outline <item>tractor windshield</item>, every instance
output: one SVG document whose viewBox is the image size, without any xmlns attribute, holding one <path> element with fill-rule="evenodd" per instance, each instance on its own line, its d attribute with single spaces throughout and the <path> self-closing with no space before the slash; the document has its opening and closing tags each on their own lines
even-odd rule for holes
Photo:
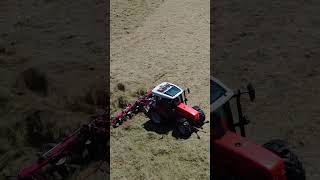
<svg viewBox="0 0 320 180">
<path fill-rule="evenodd" d="M 211 104 L 221 97 L 222 96 L 226 94 L 226 90 L 221 87 L 220 85 L 213 81 L 210 84 L 210 104 Z"/>
</svg>

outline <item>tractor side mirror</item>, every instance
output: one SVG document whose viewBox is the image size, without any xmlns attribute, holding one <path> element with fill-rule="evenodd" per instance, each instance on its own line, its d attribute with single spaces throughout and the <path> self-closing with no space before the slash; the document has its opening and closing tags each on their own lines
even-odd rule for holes
<svg viewBox="0 0 320 180">
<path fill-rule="evenodd" d="M 255 97 L 255 90 L 251 83 L 250 82 L 247 86 L 248 93 L 251 101 L 254 101 Z"/>
</svg>

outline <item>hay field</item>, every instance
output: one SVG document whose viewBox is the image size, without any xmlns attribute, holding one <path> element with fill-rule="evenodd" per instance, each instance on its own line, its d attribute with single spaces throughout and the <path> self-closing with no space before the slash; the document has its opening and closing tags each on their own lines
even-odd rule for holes
<svg viewBox="0 0 320 180">
<path fill-rule="evenodd" d="M 154 0 L 150 1 L 135 0 L 131 1 L 113 1 L 111 4 L 112 13 L 111 18 L 111 64 L 110 68 L 111 74 L 111 108 L 112 114 L 119 109 L 119 99 L 130 102 L 135 100 L 140 91 L 145 91 L 164 81 L 172 82 L 184 88 L 190 88 L 189 105 L 201 105 L 209 119 L 209 8 L 209 1 L 175 0 L 165 0 L 160 3 Z M 111 179 L 209 179 L 209 135 L 209 124 L 204 125 L 205 133 L 199 132 L 201 139 L 197 139 L 196 134 L 186 140 L 176 139 L 172 134 L 171 130 L 161 133 L 149 130 L 143 127 L 149 120 L 142 115 L 138 115 L 129 122 L 126 126 L 111 130 Z M 125 90 L 121 91 L 117 87 L 119 83 L 125 84 Z"/>
</svg>

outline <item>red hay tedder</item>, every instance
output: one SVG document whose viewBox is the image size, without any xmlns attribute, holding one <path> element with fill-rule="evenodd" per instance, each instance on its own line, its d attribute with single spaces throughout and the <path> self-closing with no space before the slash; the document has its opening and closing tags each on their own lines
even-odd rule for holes
<svg viewBox="0 0 320 180">
<path fill-rule="evenodd" d="M 89 124 L 83 126 L 70 135 L 63 139 L 60 143 L 56 144 L 46 144 L 45 147 L 49 150 L 43 153 L 38 159 L 30 165 L 23 168 L 19 173 L 17 177 L 18 180 L 39 180 L 60 179 L 64 179 L 70 175 L 78 166 L 89 162 L 93 160 L 97 160 L 106 161 L 107 151 L 107 127 L 109 127 L 109 120 L 107 115 L 98 115 L 100 116 L 95 116 Z"/>
<path fill-rule="evenodd" d="M 290 150 L 285 142 L 281 140 L 272 140 L 262 146 L 255 144 L 245 137 L 245 127 L 249 122 L 243 114 L 240 99 L 241 95 L 248 94 L 252 102 L 255 98 L 255 91 L 251 83 L 247 87 L 247 91 L 245 92 L 239 91 L 233 92 L 217 79 L 211 77 L 210 84 L 210 88 L 211 118 L 213 122 L 211 121 L 213 137 L 211 147 L 212 147 L 213 173 L 212 177 L 216 180 L 300 180 L 305 180 L 305 170 L 295 154 Z M 236 128 L 240 128 L 240 134 L 236 133 Z M 238 117 L 238 122 L 234 123 L 235 117 Z M 234 98 L 236 100 L 232 102 Z"/>
</svg>

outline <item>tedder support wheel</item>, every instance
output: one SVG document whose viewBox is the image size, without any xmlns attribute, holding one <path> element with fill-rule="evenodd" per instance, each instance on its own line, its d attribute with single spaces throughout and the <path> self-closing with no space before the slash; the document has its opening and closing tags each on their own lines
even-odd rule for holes
<svg viewBox="0 0 320 180">
<path fill-rule="evenodd" d="M 204 123 L 205 119 L 205 114 L 203 110 L 198 106 L 193 106 L 192 108 L 198 111 L 200 116 L 199 123 L 200 128 Z"/>
<path fill-rule="evenodd" d="M 187 119 L 181 117 L 181 119 L 180 117 L 177 121 L 177 130 L 180 136 L 180 137 L 185 138 L 187 138 L 191 136 L 192 132 L 192 128 Z"/>
<path fill-rule="evenodd" d="M 284 160 L 287 180 L 304 180 L 306 179 L 305 175 L 305 171 L 301 163 L 296 155 L 289 149 L 288 145 L 285 141 L 281 140 L 271 140 L 262 146 L 271 151 L 280 157 Z"/>
</svg>

